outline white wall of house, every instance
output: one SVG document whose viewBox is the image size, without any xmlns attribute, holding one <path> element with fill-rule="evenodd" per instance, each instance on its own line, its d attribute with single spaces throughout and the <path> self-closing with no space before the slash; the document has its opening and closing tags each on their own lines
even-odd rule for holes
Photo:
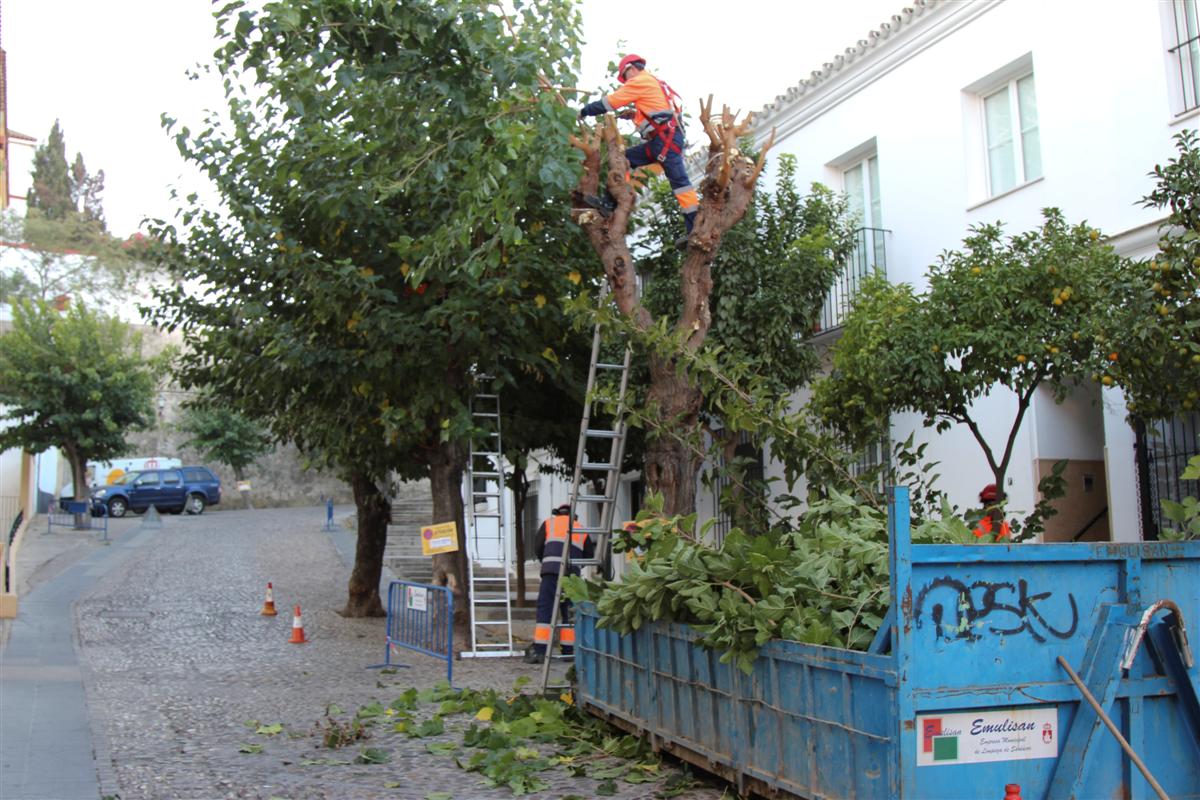
<svg viewBox="0 0 1200 800">
<path fill-rule="evenodd" d="M 1200 111 L 1179 115 L 1178 66 L 1169 54 L 1172 4 L 1098 0 L 1086 4 L 1037 0 L 919 1 L 889 25 L 825 66 L 807 85 L 779 87 L 785 94 L 758 116 L 758 136 L 777 128 L 775 152 L 796 155 L 800 182 L 819 181 L 840 191 L 848 187 L 843 172 L 871 155 L 877 158 L 880 227 L 886 228 L 886 266 L 889 279 L 923 287 L 925 272 L 943 250 L 957 248 L 973 223 L 1003 221 L 1012 234 L 1039 225 L 1042 207 L 1060 207 L 1070 222 L 1086 221 L 1102 230 L 1125 255 L 1142 256 L 1152 251 L 1161 214 L 1138 203 L 1154 186 L 1147 172 L 1174 154 L 1172 138 L 1181 128 L 1200 126 Z M 1132 436 L 1120 393 L 1088 385 L 1059 407 L 1048 393 L 1039 394 L 1016 439 L 1007 489 L 1015 509 L 1030 509 L 1036 500 L 1037 459 L 1071 458 L 1106 461 L 1114 539 L 1138 539 Z M 1002 192 L 989 186 L 985 96 L 1032 74 L 1039 162 L 1020 161 L 1032 177 Z M 974 505 L 978 490 L 992 479 L 977 445 L 963 427 L 937 436 L 910 413 L 893 419 L 893 439 L 903 439 L 911 431 L 930 443 L 928 457 L 941 463 L 941 486 L 959 506 Z M 1016 405 L 1012 395 L 1002 388 L 975 403 L 987 438 L 1000 450 Z M 1028 98 L 1028 82 L 1011 90 L 1012 109 Z M 797 54 L 796 72 L 811 68 L 811 54 Z M 1024 124 L 1013 138 L 1024 144 Z"/>
</svg>

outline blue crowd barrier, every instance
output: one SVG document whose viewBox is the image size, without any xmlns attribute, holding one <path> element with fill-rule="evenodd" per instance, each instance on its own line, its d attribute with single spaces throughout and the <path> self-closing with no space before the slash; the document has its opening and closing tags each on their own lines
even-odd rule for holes
<svg viewBox="0 0 1200 800">
<path fill-rule="evenodd" d="M 402 666 L 391 662 L 392 648 L 399 647 L 416 651 L 447 661 L 447 680 L 452 686 L 453 644 L 453 597 L 448 587 L 430 585 L 398 580 L 390 583 L 388 591 L 387 616 L 387 636 L 384 667 Z"/>
</svg>

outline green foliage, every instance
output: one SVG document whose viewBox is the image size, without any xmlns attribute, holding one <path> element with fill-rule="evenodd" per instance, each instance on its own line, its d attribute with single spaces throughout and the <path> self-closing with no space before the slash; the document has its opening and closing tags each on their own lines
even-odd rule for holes
<svg viewBox="0 0 1200 800">
<path fill-rule="evenodd" d="M 58 120 L 56 120 L 45 143 L 38 146 L 34 153 L 34 163 L 31 175 L 31 185 L 27 197 L 27 208 L 39 210 L 48 219 L 63 219 L 77 212 L 74 189 L 66 157 L 65 139 Z"/>
<path fill-rule="evenodd" d="M 162 293 L 161 321 L 186 330 L 190 347 L 182 375 L 190 385 L 204 385 L 323 463 L 381 477 L 393 469 L 408 478 L 427 475 L 429 454 L 442 443 L 464 441 L 473 431 L 467 404 L 470 371 L 481 365 L 505 383 L 535 384 L 555 378 L 564 327 L 558 298 L 574 289 L 568 277 L 580 236 L 566 218 L 568 190 L 578 169 L 572 151 L 547 144 L 566 139 L 575 117 L 538 84 L 541 72 L 554 84 L 572 84 L 579 20 L 572 4 L 548 0 L 525 4 L 508 21 L 498 7 L 459 2 L 392 3 L 381 0 L 287 0 L 256 11 L 229 5 L 218 17 L 224 42 L 214 64 L 228 84 L 228 126 L 215 120 L 196 131 L 165 118 L 184 156 L 213 178 L 226 208 L 209 210 L 190 197 L 181 218 L 184 230 L 163 224 L 166 258 L 184 279 L 204 284 L 205 297 L 178 289 Z"/>
<path fill-rule="evenodd" d="M 1147 419 L 1161 419 L 1200 407 L 1200 306 L 1194 300 L 1200 289 L 1200 211 L 1195 204 L 1200 192 L 1200 144 L 1194 131 L 1185 130 L 1176 135 L 1177 156 L 1163 165 L 1156 165 L 1151 175 L 1156 181 L 1155 189 L 1142 200 L 1145 206 L 1169 211 L 1160 228 L 1159 253 L 1147 261 L 1128 263 L 1114 287 L 1118 297 L 1110 315 L 1102 321 L 1095 368 L 1098 380 L 1123 389 L 1131 415 Z"/>
<path fill-rule="evenodd" d="M 620 583 L 602 585 L 570 577 L 565 589 L 573 601 L 594 600 L 600 616 L 599 625 L 625 634 L 655 620 L 687 623 L 702 635 L 701 644 L 722 652 L 721 663 L 732 663 L 748 674 L 761 646 L 775 638 L 865 651 L 881 624 L 889 604 L 887 514 L 833 489 L 827 499 L 812 502 L 793 531 L 774 530 L 754 537 L 734 528 L 717 550 L 688 533 L 693 522 L 685 518 L 661 518 L 648 511 L 640 514 L 637 530 L 622 532 L 617 550 L 638 552 Z M 963 520 L 945 507 L 940 516 L 922 521 L 913 529 L 913 542 L 973 543 L 977 541 Z"/>
<path fill-rule="evenodd" d="M 710 304 L 713 323 L 703 347 L 718 355 L 720 365 L 743 364 L 750 373 L 763 375 L 775 391 L 785 393 L 808 382 L 818 365 L 811 342 L 825 296 L 854 244 L 854 230 L 845 199 L 819 184 L 813 184 L 806 196 L 796 186 L 796 157 L 786 153 L 778 158 L 772 192 L 758 188 L 744 219 L 727 232 L 712 267 L 713 287 Z M 647 282 L 642 301 L 657 317 L 679 311 L 678 267 L 682 255 L 672 246 L 679 227 L 678 207 L 664 178 L 654 181 L 654 204 L 645 212 L 648 247 L 654 254 L 638 261 Z"/>
<path fill-rule="evenodd" d="M 240 479 L 244 470 L 272 448 L 272 439 L 260 425 L 215 398 L 208 398 L 187 407 L 179 427 L 191 437 L 182 445 L 199 450 L 205 458 L 229 466 Z"/>
<path fill-rule="evenodd" d="M 891 285 L 881 274 L 866 281 L 834 349 L 832 373 L 815 385 L 813 407 L 818 415 L 860 444 L 880 434 L 892 413 L 908 410 L 923 415 L 926 425 L 945 432 L 954 423 L 965 425 L 976 439 L 997 486 L 1003 487 L 1016 436 L 1036 389 L 1046 387 L 1060 403 L 1091 370 L 1102 321 L 1112 312 L 1113 292 L 1124 263 L 1088 225 L 1068 225 L 1058 210 L 1046 209 L 1042 228 L 1004 238 L 1001 225 L 978 225 L 964 241 L 964 250 L 945 253 L 928 273 L 929 288 L 920 295 L 908 284 Z M 984 439 L 973 403 L 1001 385 L 1015 393 L 1018 407 L 1002 441 Z"/>
<path fill-rule="evenodd" d="M 1200 500 L 1193 496 L 1188 496 L 1178 502 L 1167 499 L 1161 501 L 1163 516 L 1168 520 L 1175 523 L 1175 527 L 1163 525 L 1159 533 L 1161 539 L 1174 541 L 1200 539 Z M 1200 481 L 1200 456 L 1193 456 L 1180 476 L 1183 481 Z"/>
<path fill-rule="evenodd" d="M 153 418 L 151 402 L 157 365 L 140 357 L 140 338 L 125 323 L 95 313 L 79 304 L 62 313 L 43 303 L 23 302 L 13 307 L 13 329 L 0 337 L 0 404 L 4 417 L 14 423 L 0 431 L 0 450 L 19 447 L 34 453 L 59 446 L 78 469 L 76 480 L 82 477 L 82 465 L 90 460 L 109 460 L 127 452 L 126 434 L 147 425 Z"/>
<path fill-rule="evenodd" d="M 624 734 L 574 706 L 570 693 L 554 699 L 517 693 L 529 678 L 519 678 L 512 693 L 493 690 L 452 689 L 445 683 L 423 689 L 408 688 L 386 707 L 376 703 L 361 707 L 351 720 L 336 722 L 336 730 L 344 730 L 357 721 L 366 735 L 338 742 L 341 747 L 371 735 L 380 741 L 389 733 L 379 722 L 392 722 L 391 732 L 413 737 L 441 739 L 424 743 L 424 750 L 433 756 L 450 757 L 465 771 L 477 773 L 487 787 L 506 787 L 515 797 L 543 791 L 550 785 L 546 775 L 552 771 L 598 782 L 595 790 L 581 796 L 604 795 L 606 786 L 615 790 L 616 782 L 647 785 L 646 797 L 675 797 L 695 784 L 687 774 L 666 770 L 645 740 Z M 378 747 L 364 749 L 354 763 L 382 763 L 390 754 L 383 740 Z M 315 731 L 324 737 L 332 713 L 343 714 L 335 706 Z M 313 764 L 340 763 L 322 759 L 304 762 Z M 462 736 L 457 741 L 445 738 L 451 733 Z"/>
</svg>

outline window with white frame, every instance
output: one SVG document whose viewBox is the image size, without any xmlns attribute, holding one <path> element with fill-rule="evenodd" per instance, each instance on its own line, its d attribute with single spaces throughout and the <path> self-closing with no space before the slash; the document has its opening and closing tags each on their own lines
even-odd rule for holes
<svg viewBox="0 0 1200 800">
<path fill-rule="evenodd" d="M 877 155 L 872 154 L 843 170 L 843 183 L 850 211 L 860 222 L 860 240 L 858 258 L 863 261 L 864 269 L 859 271 L 864 275 L 872 268 L 885 266 L 882 235 L 883 227 L 880 193 L 879 160 Z"/>
<path fill-rule="evenodd" d="M 1167 47 L 1176 97 L 1176 110 L 1179 115 L 1200 107 L 1200 23 L 1198 23 L 1197 0 L 1173 0 L 1170 4 L 1170 22 L 1167 28 Z"/>
<path fill-rule="evenodd" d="M 982 96 L 988 194 L 994 196 L 1042 176 L 1042 169 L 1034 77 L 1032 73 L 1008 81 L 997 89 Z"/>
</svg>

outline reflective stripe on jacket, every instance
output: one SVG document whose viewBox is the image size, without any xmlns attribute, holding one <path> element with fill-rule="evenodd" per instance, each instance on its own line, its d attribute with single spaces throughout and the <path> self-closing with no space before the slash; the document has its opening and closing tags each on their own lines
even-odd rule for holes
<svg viewBox="0 0 1200 800">
<path fill-rule="evenodd" d="M 554 515 L 543 523 L 544 541 L 541 546 L 542 574 L 558 574 L 564 548 L 570 528 L 570 518 L 566 515 Z M 571 559 L 586 558 L 590 538 L 587 533 L 577 533 L 571 532 Z M 572 569 L 573 574 L 578 569 Z"/>
</svg>

